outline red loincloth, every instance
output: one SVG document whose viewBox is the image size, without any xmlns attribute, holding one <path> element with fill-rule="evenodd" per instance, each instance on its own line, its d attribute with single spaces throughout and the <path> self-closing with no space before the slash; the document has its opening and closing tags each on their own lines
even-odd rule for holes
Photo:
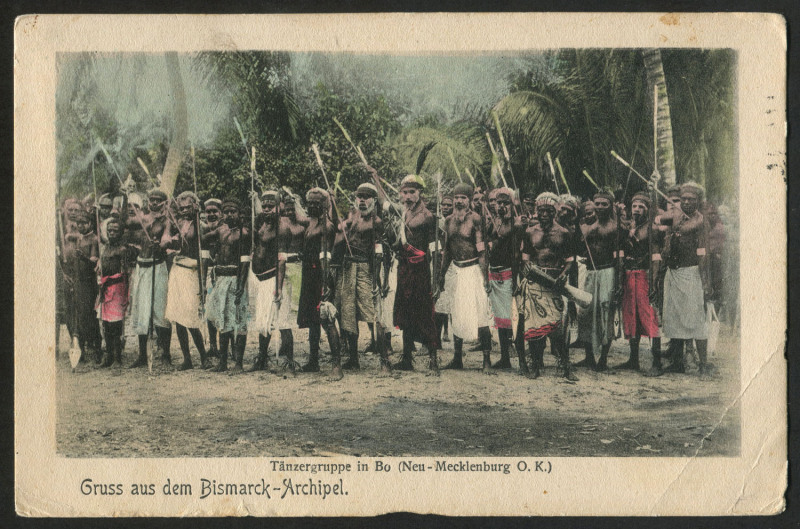
<svg viewBox="0 0 800 529">
<path fill-rule="evenodd" d="M 439 348 L 439 339 L 434 317 L 434 307 L 431 289 L 430 265 L 424 252 L 406 244 L 398 257 L 397 278 L 397 283 L 394 306 L 393 324 L 397 328 L 410 331 L 414 340 L 432 347 Z"/>
<path fill-rule="evenodd" d="M 122 321 L 126 314 L 128 299 L 128 285 L 126 279 L 122 273 L 118 273 L 111 276 L 103 276 L 101 279 L 100 303 L 101 311 L 101 320 L 108 322 L 113 322 Z"/>
<path fill-rule="evenodd" d="M 623 322 L 624 334 L 627 339 L 638 336 L 649 337 L 659 337 L 659 329 L 657 316 L 649 301 L 649 284 L 646 270 L 627 270 L 625 274 L 625 285 L 622 303 Z"/>
</svg>

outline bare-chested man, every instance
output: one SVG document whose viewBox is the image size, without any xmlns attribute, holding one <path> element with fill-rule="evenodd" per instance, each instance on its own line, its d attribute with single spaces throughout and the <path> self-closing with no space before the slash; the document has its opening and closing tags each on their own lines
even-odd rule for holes
<svg viewBox="0 0 800 529">
<path fill-rule="evenodd" d="M 130 367 L 134 368 L 147 365 L 146 346 L 152 313 L 160 357 L 163 363 L 170 365 L 171 324 L 164 316 L 166 306 L 169 275 L 166 260 L 166 254 L 160 243 L 167 225 L 166 206 L 167 196 L 162 190 L 151 190 L 148 194 L 149 213 L 145 214 L 138 212 L 128 216 L 128 238 L 138 251 L 133 292 L 131 296 L 131 314 L 133 331 L 138 337 L 138 357 Z"/>
<path fill-rule="evenodd" d="M 199 275 L 198 266 L 199 250 L 198 239 L 197 212 L 199 200 L 193 192 L 186 191 L 177 196 L 178 215 L 173 223 L 171 218 L 161 240 L 161 247 L 165 250 L 177 250 L 169 276 L 165 318 L 176 324 L 176 331 L 184 360 L 177 370 L 187 370 L 193 367 L 189 349 L 188 335 L 191 335 L 200 355 L 201 367 L 208 370 L 213 366 L 207 357 L 202 334 L 200 328 L 204 321 L 202 312 L 200 284 L 205 285 L 204 279 Z"/>
<path fill-rule="evenodd" d="M 402 370 L 413 370 L 413 358 L 412 353 L 415 341 L 425 344 L 429 352 L 429 368 L 432 374 L 438 374 L 438 360 L 436 352 L 440 344 L 434 318 L 434 302 L 431 289 L 430 259 L 427 252 L 435 237 L 436 219 L 422 202 L 420 194 L 423 187 L 416 175 L 408 175 L 401 180 L 400 195 L 404 208 L 399 236 L 397 283 L 394 305 L 394 326 L 403 331 L 403 359 L 392 367 Z"/>
<path fill-rule="evenodd" d="M 246 345 L 248 312 L 247 280 L 249 268 L 251 239 L 250 230 L 242 225 L 241 206 L 236 199 L 230 198 L 223 201 L 222 210 L 223 217 L 217 228 L 202 235 L 203 248 L 211 244 L 216 244 L 215 265 L 212 271 L 212 286 L 205 303 L 206 317 L 218 331 L 220 340 L 219 361 L 213 371 L 222 372 L 227 371 L 227 364 L 229 345 L 232 350 L 232 357 L 235 361 L 234 373 L 242 373 L 244 350 Z"/>
<path fill-rule="evenodd" d="M 558 224 L 574 234 L 575 233 L 578 216 L 579 203 L 576 197 L 569 194 L 562 194 L 559 198 L 560 202 L 557 211 L 557 217 L 556 221 Z"/>
<path fill-rule="evenodd" d="M 512 298 L 514 291 L 514 279 L 518 272 L 519 248 L 527 227 L 518 215 L 515 219 L 512 210 L 513 191 L 508 188 L 499 188 L 490 193 L 490 201 L 494 198 L 496 213 L 487 225 L 489 271 L 488 275 L 491 290 L 489 295 L 501 349 L 501 359 L 491 367 L 498 369 L 511 369 L 510 358 L 513 332 L 512 327 Z"/>
<path fill-rule="evenodd" d="M 90 355 L 94 355 L 98 364 L 102 354 L 98 325 L 94 306 L 97 293 L 97 280 L 95 269 L 98 259 L 98 238 L 92 230 L 92 219 L 88 212 L 78 210 L 72 213 L 72 218 L 75 223 L 75 230 L 66 234 L 63 247 L 62 260 L 64 295 L 66 306 L 66 319 L 69 331 L 73 336 L 77 336 L 81 352 L 81 361 L 88 361 Z"/>
<path fill-rule="evenodd" d="M 343 376 L 340 361 L 340 341 L 335 322 L 336 310 L 331 302 L 332 288 L 329 266 L 331 250 L 337 228 L 331 219 L 329 197 L 328 193 L 320 188 L 312 188 L 306 195 L 309 224 L 304 233 L 302 283 L 297 317 L 298 327 L 309 329 L 309 342 L 310 352 L 309 361 L 302 368 L 302 372 L 319 372 L 319 342 L 321 334 L 321 326 L 325 328 L 332 356 L 332 371 L 330 376 L 331 380 L 341 380 Z"/>
<path fill-rule="evenodd" d="M 453 192 L 454 202 L 454 212 L 445 220 L 445 241 L 439 289 L 443 289 L 446 273 L 451 264 L 456 267 L 456 275 L 453 282 L 452 330 L 454 337 L 454 358 L 444 369 L 463 369 L 462 355 L 463 340 L 479 340 L 483 355 L 483 370 L 487 373 L 491 371 L 490 357 L 492 342 L 490 327 L 492 323 L 488 294 L 490 290 L 481 216 L 469 209 L 472 186 L 461 183 L 456 185 Z"/>
<path fill-rule="evenodd" d="M 638 192 L 633 197 L 631 203 L 632 222 L 622 242 L 625 274 L 623 286 L 624 290 L 622 303 L 623 323 L 624 333 L 630 344 L 630 355 L 629 360 L 615 369 L 639 369 L 639 345 L 641 336 L 651 337 L 652 367 L 649 374 L 656 376 L 661 375 L 660 338 L 658 320 L 654 305 L 657 281 L 651 282 L 650 278 L 658 278 L 661 259 L 657 234 L 651 226 L 649 214 L 652 202 L 646 192 Z"/>
<path fill-rule="evenodd" d="M 304 232 L 310 221 L 299 205 L 300 197 L 287 193 L 282 196 L 281 222 L 288 231 L 287 237 L 284 241 L 285 246 L 283 250 L 286 254 L 285 265 L 285 278 L 283 282 L 280 307 L 276 326 L 280 330 L 281 342 L 279 354 L 284 356 L 290 366 L 294 367 L 294 349 L 293 330 L 298 328 L 296 318 L 292 318 L 292 313 L 298 310 L 296 299 L 299 295 L 299 288 L 302 272 L 302 265 L 301 261 L 304 241 Z"/>
<path fill-rule="evenodd" d="M 565 228 L 555 222 L 556 208 L 559 202 L 559 197 L 552 193 L 546 192 L 539 195 L 536 200 L 538 223 L 528 228 L 525 235 L 522 259 L 525 273 L 521 283 L 521 302 L 524 318 L 524 337 L 530 351 L 533 369 L 529 371 L 523 350 L 518 351 L 521 373 L 526 376 L 538 379 L 543 362 L 543 355 L 548 335 L 555 355 L 559 360 L 565 378 L 573 381 L 578 380 L 572 373 L 568 349 L 564 341 L 564 336 L 560 329 L 564 308 L 564 302 L 558 287 L 566 284 L 570 268 L 574 265 L 574 236 Z M 542 276 L 533 272 L 533 267 L 556 280 L 555 286 L 544 281 Z"/>
<path fill-rule="evenodd" d="M 667 354 L 672 361 L 664 370 L 668 372 L 684 372 L 683 351 L 685 342 L 694 339 L 699 357 L 699 373 L 702 378 L 711 374 L 711 368 L 707 362 L 707 328 L 703 301 L 711 295 L 710 283 L 708 277 L 706 248 L 707 232 L 707 223 L 698 209 L 704 195 L 704 190 L 699 184 L 688 182 L 680 186 L 681 209 L 684 214 L 670 227 L 665 244 L 666 263 L 667 268 L 664 283 L 663 334 L 671 340 Z"/>
<path fill-rule="evenodd" d="M 350 343 L 349 352 L 349 360 L 343 365 L 343 369 L 360 369 L 357 347 L 358 334 L 358 323 L 363 321 L 373 326 L 377 344 L 376 353 L 381 357 L 381 370 L 385 373 L 389 371 L 388 352 L 384 342 L 385 331 L 381 322 L 377 318 L 377 303 L 380 303 L 379 278 L 383 262 L 383 221 L 376 213 L 377 189 L 373 184 L 363 183 L 357 187 L 355 195 L 356 210 L 341 226 L 343 232 L 346 236 L 345 241 L 346 247 L 337 295 L 341 329 L 346 340 Z"/>
<path fill-rule="evenodd" d="M 121 367 L 122 359 L 122 338 L 124 319 L 127 310 L 129 274 L 134 262 L 136 253 L 135 248 L 123 241 L 123 224 L 117 219 L 112 217 L 106 225 L 108 240 L 101 255 L 99 267 L 102 271 L 100 286 L 100 293 L 98 299 L 101 319 L 104 329 L 107 352 L 103 367 Z"/>
<path fill-rule="evenodd" d="M 435 319 L 437 327 L 437 331 L 440 341 L 449 342 L 448 326 L 452 304 L 452 282 L 455 275 L 455 267 L 448 269 L 445 279 L 444 277 L 445 285 L 444 289 L 440 294 L 435 304 Z M 446 195 L 441 198 L 441 217 L 438 223 L 441 239 L 443 242 L 444 226 L 445 219 L 451 215 L 453 211 L 453 200 L 452 195 Z M 440 245 L 440 260 L 444 250 L 443 245 Z"/>
<path fill-rule="evenodd" d="M 251 327 L 258 332 L 259 345 L 257 358 L 249 371 L 266 370 L 269 362 L 268 351 L 272 332 L 279 324 L 278 320 L 283 304 L 291 302 L 284 296 L 284 287 L 286 269 L 286 250 L 291 234 L 288 228 L 288 224 L 280 214 L 280 196 L 277 191 L 267 190 L 260 197 L 261 211 L 255 219 L 255 244 L 248 283 L 249 287 L 252 318 Z M 293 349 L 289 349 L 287 360 L 290 371 L 294 372 Z"/>
<path fill-rule="evenodd" d="M 203 233 L 214 231 L 220 224 L 222 215 L 222 201 L 217 198 L 209 198 L 204 203 L 205 222 L 203 225 Z M 209 243 L 203 246 L 201 258 L 205 269 L 209 271 L 206 275 L 206 292 L 208 293 L 211 288 L 212 275 L 210 271 L 213 266 L 213 259 L 216 254 L 216 244 Z M 207 319 L 207 326 L 209 334 L 209 346 L 208 355 L 212 358 L 219 358 L 219 353 L 217 343 L 217 330 L 211 321 Z"/>
<path fill-rule="evenodd" d="M 617 238 L 618 223 L 612 214 L 613 194 L 605 191 L 599 191 L 594 195 L 593 206 L 596 219 L 593 223 L 579 226 L 587 246 L 586 277 L 583 289 L 593 295 L 591 306 L 584 309 L 578 314 L 579 340 L 584 343 L 586 356 L 584 360 L 575 365 L 590 367 L 598 371 L 607 370 L 607 357 L 614 337 L 613 320 L 614 307 L 617 284 Z M 596 363 L 594 353 L 600 349 L 600 358 Z"/>
</svg>

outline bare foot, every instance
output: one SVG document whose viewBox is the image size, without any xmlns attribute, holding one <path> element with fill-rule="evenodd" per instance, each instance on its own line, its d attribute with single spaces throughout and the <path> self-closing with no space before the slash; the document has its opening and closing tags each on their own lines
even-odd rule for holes
<svg viewBox="0 0 800 529">
<path fill-rule="evenodd" d="M 335 366 L 332 370 L 330 375 L 329 378 L 330 381 L 335 381 L 342 380 L 343 378 L 343 372 L 340 366 Z"/>
</svg>

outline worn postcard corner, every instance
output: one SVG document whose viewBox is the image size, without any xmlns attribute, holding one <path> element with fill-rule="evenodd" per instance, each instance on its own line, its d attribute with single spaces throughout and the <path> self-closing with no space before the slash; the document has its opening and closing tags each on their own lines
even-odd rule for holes
<svg viewBox="0 0 800 529">
<path fill-rule="evenodd" d="M 25 15 L 15 21 L 15 497 L 19 516 L 368 516 L 404 511 L 459 516 L 774 515 L 784 511 L 787 482 L 786 317 L 786 22 L 780 15 L 737 13 L 621 13 L 397 14 L 371 15 Z"/>
</svg>

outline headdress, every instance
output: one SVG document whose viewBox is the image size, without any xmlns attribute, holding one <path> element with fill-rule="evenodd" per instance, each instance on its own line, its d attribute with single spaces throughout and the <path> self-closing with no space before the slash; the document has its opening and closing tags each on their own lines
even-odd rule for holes
<svg viewBox="0 0 800 529">
<path fill-rule="evenodd" d="M 536 197 L 535 203 L 537 207 L 542 206 L 551 206 L 555 208 L 558 204 L 560 199 L 557 195 L 551 192 L 543 192 Z"/>
<path fill-rule="evenodd" d="M 378 192 L 376 187 L 370 183 L 361 183 L 356 190 L 356 196 L 360 193 L 369 195 L 374 198 L 378 197 Z"/>
<path fill-rule="evenodd" d="M 206 200 L 203 207 L 207 208 L 211 206 L 216 207 L 216 208 L 221 210 L 222 208 L 222 202 L 220 199 L 216 198 L 211 198 L 207 200 Z"/>
<path fill-rule="evenodd" d="M 403 178 L 400 185 L 400 189 L 407 188 L 412 188 L 420 190 L 424 189 L 424 185 L 419 177 L 415 175 L 408 175 Z"/>
<path fill-rule="evenodd" d="M 453 191 L 453 196 L 458 195 L 463 195 L 472 198 L 473 191 L 473 187 L 469 184 L 462 182 L 454 186 Z"/>
<path fill-rule="evenodd" d="M 689 192 L 695 194 L 699 200 L 703 200 L 705 192 L 704 188 L 699 183 L 692 181 L 684 183 L 680 186 L 680 193 Z"/>
<path fill-rule="evenodd" d="M 194 192 L 188 190 L 179 194 L 176 198 L 177 201 L 190 200 L 196 204 L 200 204 L 200 200 Z"/>
<path fill-rule="evenodd" d="M 645 204 L 648 209 L 651 207 L 651 202 L 650 198 L 647 193 L 641 191 L 634 194 L 631 200 L 631 202 L 639 201 Z"/>
</svg>

